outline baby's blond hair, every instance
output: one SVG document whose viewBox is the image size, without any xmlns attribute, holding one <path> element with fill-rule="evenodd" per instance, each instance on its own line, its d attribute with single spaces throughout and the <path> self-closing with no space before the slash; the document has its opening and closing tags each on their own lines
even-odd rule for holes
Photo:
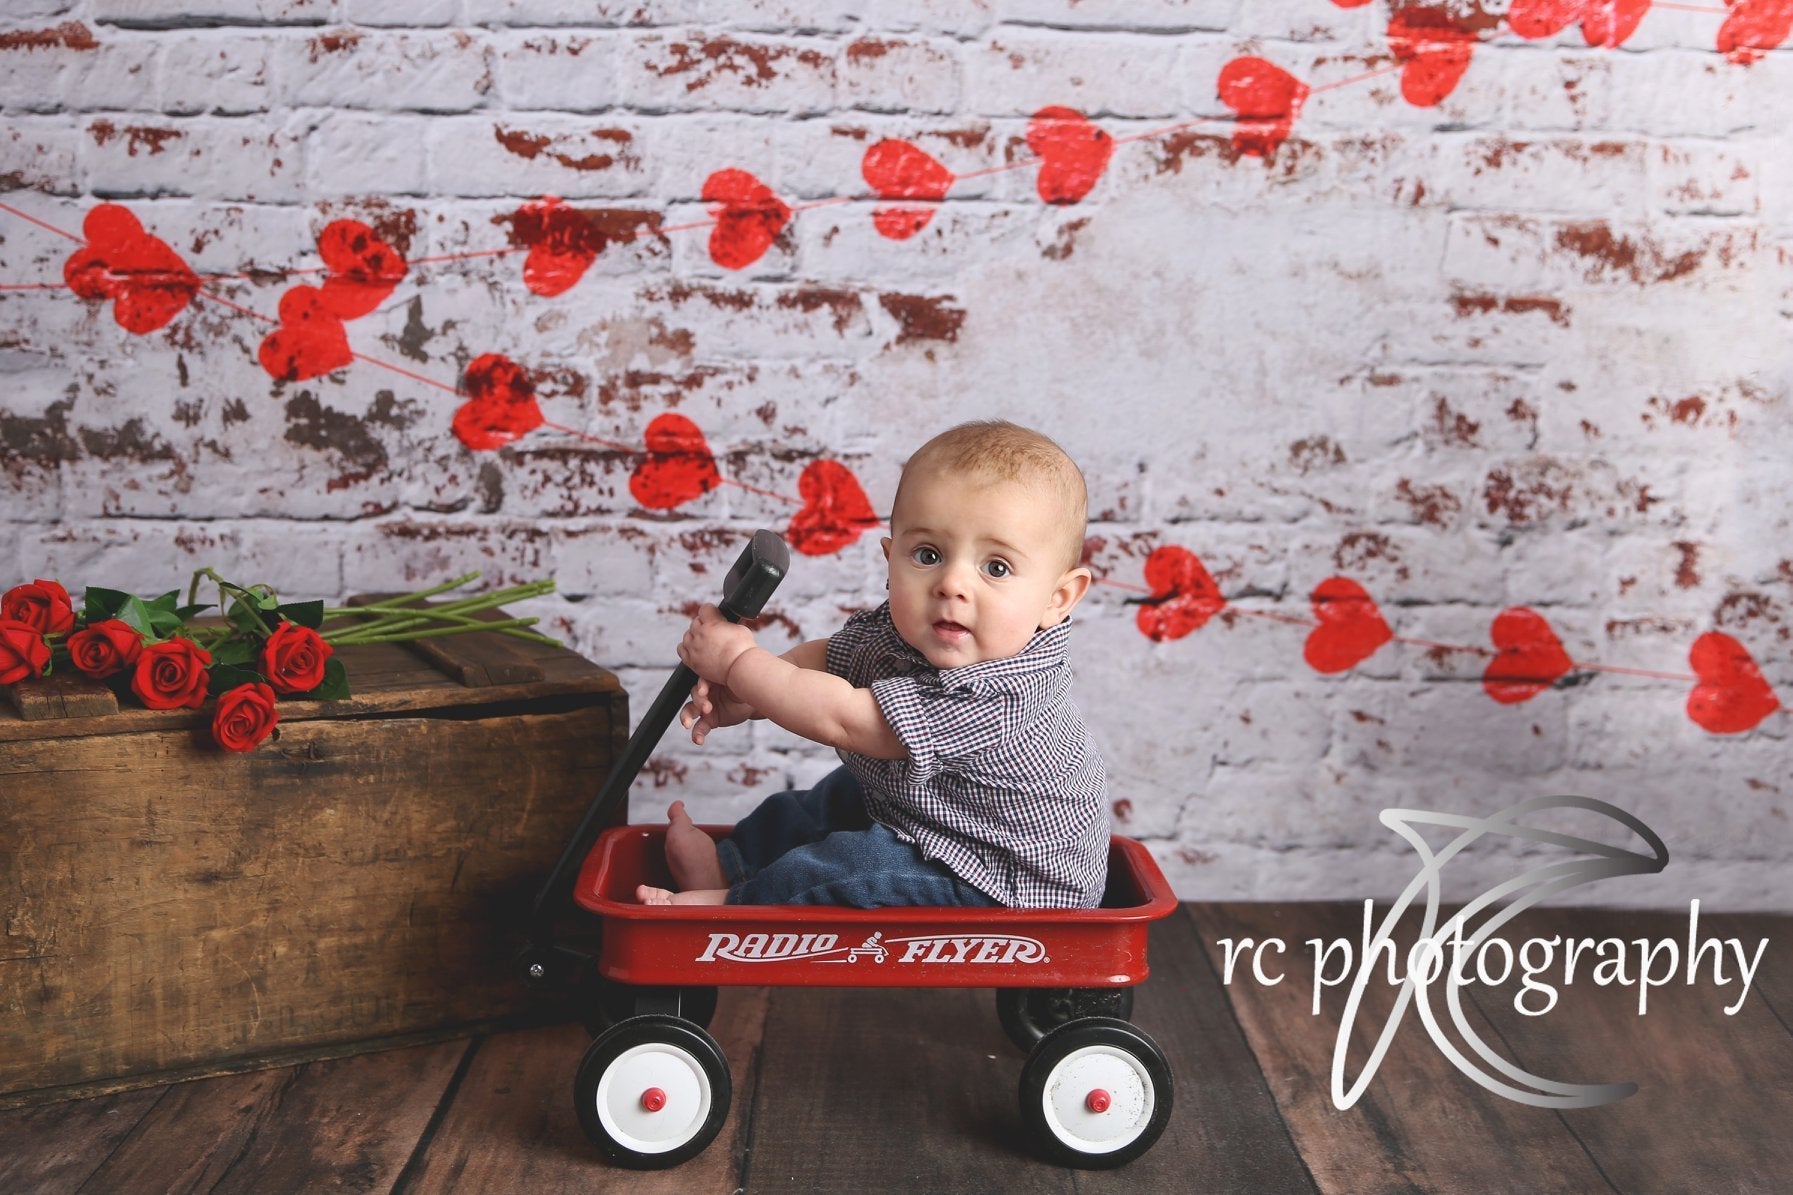
<svg viewBox="0 0 1793 1195">
<path fill-rule="evenodd" d="M 1002 420 L 982 420 L 963 423 L 933 437 L 914 453 L 905 464 L 897 491 L 896 505 L 900 505 L 904 486 L 912 476 L 928 473 L 965 475 L 991 482 L 1004 481 L 1037 487 L 1053 500 L 1064 525 L 1067 570 L 1081 564 L 1087 523 L 1087 487 L 1080 469 L 1057 443 L 1039 432 Z"/>
</svg>

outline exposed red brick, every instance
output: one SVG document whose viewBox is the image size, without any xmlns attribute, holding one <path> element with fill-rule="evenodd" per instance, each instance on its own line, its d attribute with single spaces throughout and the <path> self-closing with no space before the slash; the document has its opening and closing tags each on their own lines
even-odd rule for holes
<svg viewBox="0 0 1793 1195">
<path fill-rule="evenodd" d="M 88 27 L 80 21 L 69 21 L 50 29 L 38 30 L 22 30 L 0 33 L 0 50 L 30 50 L 60 48 L 79 51 L 90 51 L 98 48 L 99 44 Z"/>
<path fill-rule="evenodd" d="M 967 314 L 966 309 L 952 306 L 949 297 L 886 293 L 879 296 L 880 305 L 900 323 L 895 345 L 916 341 L 956 341 Z"/>
<path fill-rule="evenodd" d="M 761 86 L 777 78 L 779 72 L 775 65 L 788 57 L 793 57 L 804 66 L 819 68 L 827 65 L 828 57 L 814 50 L 793 50 L 787 47 L 747 43 L 723 35 L 700 43 L 676 42 L 669 45 L 670 62 L 662 66 L 650 65 L 647 69 L 662 77 L 693 74 L 686 84 L 687 91 L 696 91 L 708 85 L 719 74 L 734 74 L 746 86 Z"/>
<path fill-rule="evenodd" d="M 1697 570 L 1699 548 L 1697 544 L 1686 541 L 1674 541 L 1673 546 L 1681 556 L 1675 572 L 1674 582 L 1679 587 L 1685 589 L 1695 588 L 1701 583 L 1701 577 Z"/>
</svg>

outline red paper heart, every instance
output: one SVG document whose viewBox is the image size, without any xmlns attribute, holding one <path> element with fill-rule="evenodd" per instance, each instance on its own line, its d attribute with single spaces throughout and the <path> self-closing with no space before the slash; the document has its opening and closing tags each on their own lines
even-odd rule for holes
<svg viewBox="0 0 1793 1195">
<path fill-rule="evenodd" d="M 146 334 L 165 326 L 191 302 L 199 287 L 199 278 L 165 242 L 146 232 L 134 214 L 120 205 L 104 203 L 93 208 L 82 223 L 87 242 L 65 261 L 64 280 L 77 296 L 90 300 L 112 299 L 114 320 L 129 333 Z"/>
<path fill-rule="evenodd" d="M 1780 707 L 1780 702 L 1748 651 L 1731 636 L 1714 631 L 1700 635 L 1690 650 L 1689 661 L 1699 681 L 1688 696 L 1687 711 L 1690 718 L 1707 731 L 1720 734 L 1740 733 L 1751 729 Z"/>
<path fill-rule="evenodd" d="M 652 509 L 670 509 L 697 498 L 720 485 L 722 480 L 711 451 L 701 432 L 693 422 L 681 415 L 665 413 L 651 421 L 645 433 L 646 455 L 630 477 L 630 492 L 642 506 Z"/>
<path fill-rule="evenodd" d="M 318 377 L 350 365 L 353 356 L 342 320 L 324 303 L 320 290 L 309 286 L 295 286 L 283 294 L 278 308 L 279 326 L 262 341 L 258 355 L 263 368 L 277 381 L 298 381 Z"/>
<path fill-rule="evenodd" d="M 1490 634 L 1497 653 L 1484 672 L 1483 685 L 1488 695 L 1497 702 L 1512 704 L 1524 702 L 1549 688 L 1574 666 L 1546 619 L 1529 608 L 1513 607 L 1501 612 L 1492 623 Z"/>
<path fill-rule="evenodd" d="M 1060 106 L 1049 106 L 1035 113 L 1028 127 L 1026 141 L 1030 149 L 1041 161 L 1037 179 L 1037 190 L 1043 200 L 1053 204 L 1073 204 L 1084 198 L 1096 186 L 1112 155 L 1115 144 L 1112 137 L 1075 110 Z"/>
<path fill-rule="evenodd" d="M 460 390 L 470 397 L 455 413 L 452 423 L 453 434 L 468 448 L 477 451 L 495 450 L 521 437 L 544 422 L 536 401 L 534 382 L 525 371 L 503 355 L 489 353 L 476 358 L 467 367 Z"/>
<path fill-rule="evenodd" d="M 1579 19 L 1586 44 L 1608 48 L 1617 47 L 1630 37 L 1650 7 L 1652 0 L 1514 0 L 1507 14 L 1508 25 L 1520 37 L 1533 40 L 1552 37 Z"/>
<path fill-rule="evenodd" d="M 712 208 L 715 223 L 709 239 L 709 251 L 713 261 L 726 269 L 742 269 L 757 261 L 772 245 L 791 217 L 791 209 L 772 191 L 749 172 L 732 168 L 714 172 L 705 182 L 700 195 L 703 201 L 720 206 Z"/>
<path fill-rule="evenodd" d="M 1152 550 L 1143 569 L 1153 596 L 1141 603 L 1136 619 L 1139 630 L 1152 640 L 1161 642 L 1181 638 L 1198 629 L 1227 604 L 1200 558 L 1181 546 L 1167 545 Z"/>
<path fill-rule="evenodd" d="M 324 305 L 343 320 L 355 319 L 370 313 L 386 300 L 408 272 L 408 265 L 402 254 L 383 241 L 370 227 L 358 221 L 343 219 L 330 222 L 320 234 L 318 240 L 320 255 L 330 272 L 319 292 Z"/>
<path fill-rule="evenodd" d="M 798 486 L 804 505 L 789 523 L 786 538 L 792 547 L 805 555 L 820 556 L 839 551 L 856 541 L 865 530 L 881 524 L 854 473 L 833 460 L 816 460 L 807 465 L 800 476 Z"/>
<path fill-rule="evenodd" d="M 1462 26 L 1448 10 L 1415 5 L 1398 10 L 1391 15 L 1387 33 L 1391 50 L 1397 60 L 1405 63 L 1401 84 L 1402 95 L 1409 103 L 1419 107 L 1435 106 L 1453 91 L 1469 66 L 1473 49 L 1479 40 L 1475 34 Z"/>
<path fill-rule="evenodd" d="M 543 297 L 556 297 L 576 285 L 607 244 L 607 238 L 583 213 L 565 205 L 556 197 L 548 197 L 537 203 L 526 205 L 513 217 L 513 234 L 516 242 L 530 246 L 523 268 L 524 281 L 529 290 Z"/>
<path fill-rule="evenodd" d="M 956 180 L 956 176 L 935 158 L 907 141 L 886 138 L 868 149 L 862 160 L 862 176 L 878 196 L 885 199 L 917 199 L 935 201 L 942 200 Z M 932 220 L 934 207 L 884 207 L 874 210 L 873 223 L 880 234 L 892 240 L 907 239 L 920 231 Z"/>
<path fill-rule="evenodd" d="M 1717 35 L 1716 49 L 1734 63 L 1746 64 L 1756 61 L 1766 52 L 1782 45 L 1793 31 L 1793 0 L 1735 0 Z"/>
<path fill-rule="evenodd" d="M 1237 153 L 1269 158 L 1290 134 L 1293 123 L 1309 93 L 1308 86 L 1292 75 L 1264 59 L 1246 56 L 1231 60 L 1222 68 L 1218 82 L 1219 99 L 1240 116 L 1232 136 L 1233 147 Z"/>
<path fill-rule="evenodd" d="M 1393 635 L 1377 605 L 1360 584 L 1347 578 L 1335 576 L 1322 581 L 1312 592 L 1310 600 L 1318 624 L 1310 633 L 1304 645 L 1304 659 L 1316 671 L 1328 674 L 1347 671 L 1373 654 L 1392 639 Z"/>
</svg>

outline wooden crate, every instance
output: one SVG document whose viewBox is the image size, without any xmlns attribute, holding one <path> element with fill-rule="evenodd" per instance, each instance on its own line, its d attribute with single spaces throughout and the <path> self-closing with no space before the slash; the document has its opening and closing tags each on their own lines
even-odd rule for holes
<svg viewBox="0 0 1793 1195">
<path fill-rule="evenodd" d="M 278 739 L 239 756 L 209 744 L 209 712 L 126 710 L 95 714 L 95 686 L 15 687 L 13 708 L 0 704 L 0 1107 L 349 1053 L 527 1019 L 542 1006 L 514 980 L 510 965 L 530 901 L 628 737 L 627 698 L 614 676 L 568 651 L 485 634 L 436 640 L 427 656 L 410 644 L 342 648 L 354 698 L 338 702 L 281 701 Z"/>
</svg>

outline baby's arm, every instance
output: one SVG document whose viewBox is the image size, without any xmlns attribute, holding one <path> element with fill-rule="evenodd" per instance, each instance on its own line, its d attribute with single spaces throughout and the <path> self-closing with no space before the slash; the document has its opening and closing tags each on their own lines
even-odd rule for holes
<svg viewBox="0 0 1793 1195">
<path fill-rule="evenodd" d="M 825 670 L 826 640 L 806 642 L 781 657 L 758 647 L 746 629 L 727 622 L 712 606 L 702 608 L 680 646 L 680 658 L 713 685 L 723 685 L 735 699 L 784 728 L 817 742 L 875 758 L 900 759 L 907 753 L 882 714 L 870 690 L 858 688 Z"/>
</svg>

